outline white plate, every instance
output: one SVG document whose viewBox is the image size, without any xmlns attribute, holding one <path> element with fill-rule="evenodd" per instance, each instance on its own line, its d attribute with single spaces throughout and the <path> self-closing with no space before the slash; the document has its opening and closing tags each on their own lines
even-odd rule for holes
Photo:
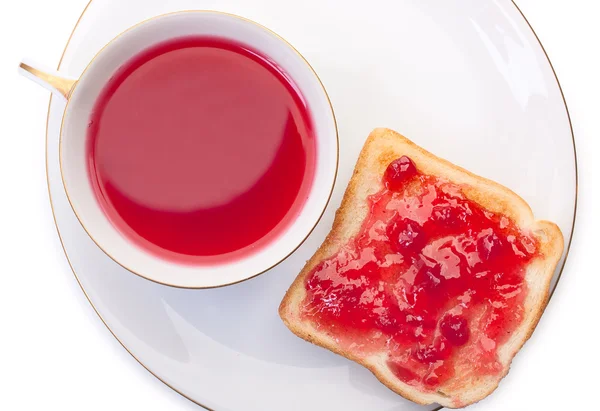
<svg viewBox="0 0 600 411">
<path fill-rule="evenodd" d="M 118 33 L 141 20 L 167 12 L 188 9 L 215 9 L 243 15 L 276 30 L 300 50 L 317 70 L 330 94 L 339 123 L 341 146 L 339 179 L 328 211 L 307 242 L 282 265 L 251 281 L 227 288 L 211 290 L 180 290 L 157 285 L 126 272 L 101 252 L 84 232 L 68 204 L 59 174 L 57 145 L 63 103 L 55 99 L 50 106 L 47 141 L 48 180 L 55 217 L 67 256 L 86 295 L 107 326 L 131 354 L 161 380 L 194 402 L 219 411 L 339 410 L 354 411 L 373 410 L 394 411 L 423 409 L 393 394 L 361 367 L 294 337 L 279 321 L 276 308 L 288 285 L 327 233 L 362 144 L 372 128 L 382 126 L 394 128 L 431 151 L 481 175 L 492 178 L 513 189 L 530 203 L 537 217 L 556 221 L 568 240 L 571 236 L 576 198 L 576 167 L 570 122 L 557 80 L 540 44 L 515 5 L 509 0 L 382 0 L 364 1 L 308 0 L 293 3 L 277 0 L 127 0 L 93 0 L 75 30 L 62 61 L 61 71 L 77 77 L 97 51 Z"/>
</svg>

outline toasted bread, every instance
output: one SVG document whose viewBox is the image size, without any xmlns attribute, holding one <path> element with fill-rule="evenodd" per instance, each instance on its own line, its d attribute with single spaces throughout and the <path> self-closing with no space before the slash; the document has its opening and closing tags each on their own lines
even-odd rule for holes
<svg viewBox="0 0 600 411">
<path fill-rule="evenodd" d="M 396 132 L 386 129 L 376 129 L 370 135 L 361 153 L 330 232 L 321 246 L 304 267 L 286 294 L 279 308 L 279 313 L 286 326 L 297 336 L 358 363 L 369 369 L 382 383 L 398 394 L 416 403 L 425 405 L 435 403 L 452 408 L 464 407 L 485 398 L 496 389 L 500 381 L 508 372 L 512 359 L 531 335 L 547 303 L 551 279 L 563 252 L 563 237 L 559 228 L 552 222 L 535 220 L 531 208 L 523 199 L 507 188 L 495 182 L 475 175 L 431 154 Z M 333 256 L 350 240 L 356 236 L 369 212 L 367 198 L 383 189 L 382 177 L 389 163 L 402 156 L 409 156 L 421 173 L 439 177 L 461 186 L 464 196 L 490 211 L 508 217 L 520 228 L 529 231 L 538 240 L 540 257 L 532 260 L 526 268 L 525 280 L 528 290 L 524 303 L 524 319 L 506 342 L 497 347 L 498 360 L 502 367 L 502 371 L 494 375 L 475 376 L 461 370 L 450 383 L 433 392 L 402 382 L 386 364 L 386 351 L 367 355 L 340 345 L 335 337 L 315 326 L 312 322 L 301 315 L 302 303 L 306 295 L 305 283 L 307 275 L 321 262 Z"/>
</svg>

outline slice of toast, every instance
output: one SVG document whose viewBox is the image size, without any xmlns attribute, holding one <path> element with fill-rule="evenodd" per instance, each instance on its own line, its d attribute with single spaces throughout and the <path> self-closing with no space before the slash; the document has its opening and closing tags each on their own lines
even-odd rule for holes
<svg viewBox="0 0 600 411">
<path fill-rule="evenodd" d="M 512 359 L 531 335 L 547 303 L 551 279 L 563 252 L 563 237 L 559 228 L 553 223 L 546 221 L 536 221 L 528 204 L 515 193 L 497 183 L 475 175 L 431 154 L 394 131 L 386 129 L 376 129 L 370 135 L 359 157 L 355 170 L 336 215 L 331 231 L 321 246 L 304 267 L 286 294 L 279 308 L 279 313 L 286 326 L 295 334 L 305 340 L 328 349 L 366 367 L 384 384 L 393 391 L 418 404 L 430 404 L 435 403 L 452 408 L 464 407 L 485 398 L 496 389 L 500 381 L 508 372 Z M 364 354 L 340 344 L 338 339 L 317 327 L 311 320 L 302 316 L 302 304 L 307 294 L 305 284 L 307 277 L 317 265 L 335 255 L 346 244 L 358 234 L 369 212 L 368 197 L 383 189 L 383 175 L 389 164 L 402 156 L 409 156 L 421 173 L 442 178 L 460 186 L 465 197 L 493 213 L 500 214 L 510 218 L 519 229 L 527 230 L 538 240 L 539 257 L 532 260 L 526 268 L 525 279 L 528 289 L 523 305 L 524 309 L 523 320 L 507 341 L 497 347 L 498 361 L 503 369 L 494 375 L 474 376 L 463 370 L 456 373 L 451 383 L 432 392 L 401 381 L 388 366 L 386 352 Z"/>
</svg>

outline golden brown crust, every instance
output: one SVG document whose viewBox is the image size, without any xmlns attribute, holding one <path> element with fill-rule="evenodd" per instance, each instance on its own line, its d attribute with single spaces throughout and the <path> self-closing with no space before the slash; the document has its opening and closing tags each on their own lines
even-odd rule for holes
<svg viewBox="0 0 600 411">
<path fill-rule="evenodd" d="M 376 129 L 369 136 L 358 159 L 355 169 L 335 218 L 332 229 L 319 249 L 307 263 L 287 292 L 279 308 L 279 313 L 286 326 L 297 336 L 365 366 L 387 387 L 406 398 L 418 404 L 438 403 L 451 408 L 466 406 L 484 398 L 496 389 L 500 381 L 508 372 L 512 359 L 531 335 L 546 306 L 551 279 L 563 251 L 563 237 L 559 228 L 553 223 L 546 221 L 535 221 L 529 205 L 519 196 L 507 188 L 495 182 L 475 175 L 431 154 L 401 135 L 389 129 Z M 358 232 L 368 212 L 366 198 L 382 189 L 382 176 L 389 163 L 402 155 L 407 155 L 414 161 L 420 171 L 462 185 L 464 194 L 488 210 L 508 216 L 523 229 L 529 230 L 539 239 L 542 258 L 535 259 L 527 269 L 526 279 L 529 289 L 525 304 L 525 318 L 522 324 L 505 344 L 499 347 L 499 356 L 504 369 L 501 375 L 469 380 L 447 392 L 442 389 L 435 393 L 425 393 L 398 380 L 385 364 L 382 356 L 373 355 L 365 357 L 341 348 L 332 337 L 315 329 L 311 323 L 299 318 L 299 308 L 305 296 L 304 280 L 307 274 L 320 262 L 332 256 Z"/>
</svg>

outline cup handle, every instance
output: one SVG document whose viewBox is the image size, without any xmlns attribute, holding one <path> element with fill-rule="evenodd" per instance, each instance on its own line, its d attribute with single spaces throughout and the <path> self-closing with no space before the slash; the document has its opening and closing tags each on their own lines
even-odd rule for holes
<svg viewBox="0 0 600 411">
<path fill-rule="evenodd" d="M 19 73 L 54 93 L 54 94 L 59 95 L 68 100 L 77 80 L 69 77 L 66 77 L 54 70 L 46 68 L 36 63 L 33 63 L 29 61 L 22 61 L 19 66 Z"/>
</svg>

